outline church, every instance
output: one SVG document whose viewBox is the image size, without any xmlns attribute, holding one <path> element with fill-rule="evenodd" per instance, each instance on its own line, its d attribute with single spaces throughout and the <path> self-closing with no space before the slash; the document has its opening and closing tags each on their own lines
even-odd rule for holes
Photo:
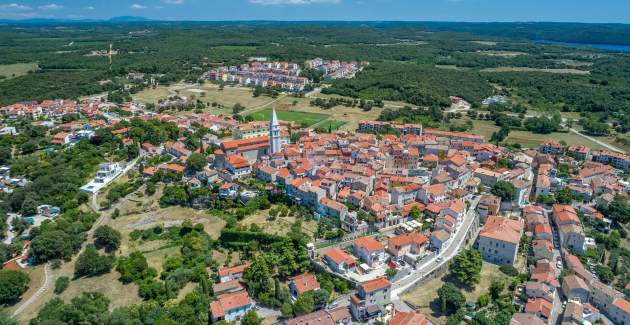
<svg viewBox="0 0 630 325">
<path fill-rule="evenodd" d="M 239 166 L 245 166 L 245 160 L 249 166 L 257 161 L 281 151 L 283 145 L 288 144 L 290 140 L 290 136 L 287 130 L 282 128 L 277 116 L 275 107 L 272 112 L 272 116 L 268 128 L 268 135 L 260 136 L 251 138 L 226 141 L 220 144 L 220 149 L 215 150 L 215 168 L 220 169 L 226 169 L 231 170 L 229 161 L 240 161 Z M 238 173 L 241 175 L 248 174 L 242 170 Z"/>
</svg>

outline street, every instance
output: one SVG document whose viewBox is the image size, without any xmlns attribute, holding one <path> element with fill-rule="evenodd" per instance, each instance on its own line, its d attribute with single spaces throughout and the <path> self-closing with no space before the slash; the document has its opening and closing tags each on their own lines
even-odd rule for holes
<svg viewBox="0 0 630 325">
<path fill-rule="evenodd" d="M 392 287 L 391 300 L 394 304 L 395 308 L 400 311 L 411 311 L 412 309 L 400 299 L 400 295 L 407 291 L 426 276 L 447 263 L 460 251 L 466 241 L 467 235 L 476 218 L 476 207 L 481 197 L 476 197 L 472 202 L 469 210 L 461 225 L 456 231 L 455 235 L 446 243 L 447 247 L 441 250 L 438 255 L 426 261 L 415 269 L 411 274 L 397 282 L 393 283 Z"/>
</svg>

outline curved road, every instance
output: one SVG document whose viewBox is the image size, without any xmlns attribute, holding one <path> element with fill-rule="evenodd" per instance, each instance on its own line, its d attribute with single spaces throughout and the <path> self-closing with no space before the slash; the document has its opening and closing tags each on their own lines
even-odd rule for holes
<svg viewBox="0 0 630 325">
<path fill-rule="evenodd" d="M 438 255 L 426 261 L 410 274 L 404 278 L 392 284 L 391 300 L 394 304 L 395 308 L 400 311 L 413 311 L 399 296 L 410 289 L 418 282 L 431 273 L 448 263 L 453 257 L 459 253 L 466 243 L 466 239 L 472 225 L 477 218 L 476 211 L 476 207 L 481 197 L 477 197 L 473 199 L 467 214 L 462 223 L 456 231 L 455 235 L 447 242 L 447 246 L 440 251 Z"/>
<path fill-rule="evenodd" d="M 50 265 L 47 263 L 44 268 L 44 280 L 41 286 L 36 293 L 20 306 L 13 312 L 12 317 L 14 317 L 18 315 L 22 312 L 39 298 L 49 287 L 51 283 L 52 274 L 51 273 Z"/>
</svg>

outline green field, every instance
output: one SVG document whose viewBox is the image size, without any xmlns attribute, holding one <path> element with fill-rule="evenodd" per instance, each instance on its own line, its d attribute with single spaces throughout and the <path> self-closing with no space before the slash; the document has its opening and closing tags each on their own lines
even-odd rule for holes
<svg viewBox="0 0 630 325">
<path fill-rule="evenodd" d="M 328 130 L 332 131 L 336 131 L 346 124 L 346 122 L 337 120 L 325 120 L 317 125 L 316 129 L 323 130 L 327 132 L 328 132 Z"/>
<path fill-rule="evenodd" d="M 536 148 L 541 143 L 548 140 L 558 141 L 563 141 L 567 143 L 567 145 L 583 145 L 595 150 L 600 150 L 605 149 L 604 147 L 583 137 L 573 133 L 556 132 L 549 134 L 537 134 L 526 131 L 515 131 L 510 132 L 506 140 L 509 143 L 520 143 L 523 147 Z M 486 141 L 489 141 L 493 132 L 497 131 L 501 128 L 495 125 L 493 121 L 483 121 L 475 120 L 473 122 L 474 128 L 469 133 L 485 136 Z M 601 141 L 606 142 L 610 142 L 609 139 L 602 137 Z"/>
<path fill-rule="evenodd" d="M 309 127 L 326 119 L 329 116 L 325 114 L 314 113 L 310 113 L 293 111 L 277 110 L 277 115 L 280 120 L 290 122 L 294 122 L 299 125 L 303 127 Z M 272 109 L 268 108 L 253 113 L 249 115 L 256 121 L 270 121 L 272 113 Z"/>
<path fill-rule="evenodd" d="M 0 76 L 4 76 L 6 78 L 12 78 L 24 75 L 31 71 L 35 71 L 38 67 L 37 63 L 19 63 L 17 64 L 0 65 Z"/>
</svg>

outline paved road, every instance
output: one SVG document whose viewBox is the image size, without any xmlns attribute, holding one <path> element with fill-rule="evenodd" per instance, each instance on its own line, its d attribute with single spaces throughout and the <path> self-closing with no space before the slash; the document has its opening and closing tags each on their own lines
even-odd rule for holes
<svg viewBox="0 0 630 325">
<path fill-rule="evenodd" d="M 7 216 L 6 222 L 8 226 L 6 236 L 2 243 L 9 245 L 11 243 L 13 239 L 16 235 L 16 233 L 10 230 L 11 228 L 11 222 L 13 219 L 18 217 L 17 214 L 12 213 L 8 213 Z"/>
<path fill-rule="evenodd" d="M 36 293 L 20 306 L 13 312 L 12 317 L 14 317 L 18 315 L 22 312 L 33 303 L 49 288 L 52 283 L 52 274 L 49 263 L 44 266 L 44 280 L 41 286 Z"/>
<path fill-rule="evenodd" d="M 400 295 L 407 291 L 426 276 L 430 274 L 435 270 L 441 267 L 450 261 L 454 256 L 458 254 L 466 242 L 467 235 L 471 227 L 477 218 L 475 210 L 480 198 L 478 197 L 471 202 L 469 211 L 463 222 L 460 226 L 451 240 L 447 243 L 447 247 L 441 250 L 438 255 L 424 262 L 422 265 L 418 266 L 416 270 L 406 277 L 392 284 L 391 300 L 394 304 L 395 308 L 400 311 L 411 311 L 412 309 L 400 299 Z"/>
<path fill-rule="evenodd" d="M 612 151 L 620 152 L 621 153 L 625 153 L 625 151 L 621 149 L 604 142 L 601 141 L 593 137 L 584 134 L 572 128 L 569 128 L 569 131 L 573 133 L 581 136 L 604 147 Z"/>
</svg>

